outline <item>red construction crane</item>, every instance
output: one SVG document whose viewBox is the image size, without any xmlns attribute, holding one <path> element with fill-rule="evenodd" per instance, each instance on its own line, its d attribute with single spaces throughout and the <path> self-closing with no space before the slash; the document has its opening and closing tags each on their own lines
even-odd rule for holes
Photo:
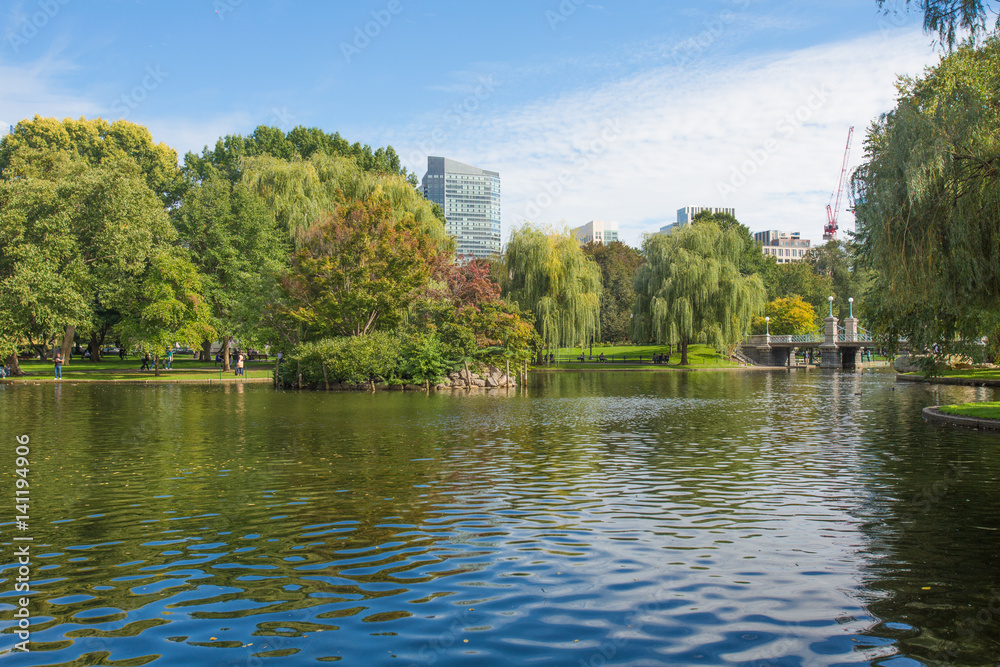
<svg viewBox="0 0 1000 667">
<path fill-rule="evenodd" d="M 846 178 L 849 156 L 854 128 L 852 125 L 849 129 L 839 182 L 837 189 L 831 196 L 831 202 L 836 194 L 836 203 L 832 208 L 829 203 L 826 208 L 827 212 L 827 223 L 824 228 L 823 239 L 827 241 L 835 239 L 838 228 L 837 223 L 844 186 Z"/>
</svg>

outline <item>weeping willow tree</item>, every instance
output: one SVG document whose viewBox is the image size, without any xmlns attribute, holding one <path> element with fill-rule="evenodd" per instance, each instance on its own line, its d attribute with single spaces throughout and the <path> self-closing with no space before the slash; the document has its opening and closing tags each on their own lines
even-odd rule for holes
<svg viewBox="0 0 1000 667">
<path fill-rule="evenodd" d="M 1000 4 L 994 0 L 906 0 L 905 5 L 907 9 L 911 4 L 918 5 L 924 16 L 924 30 L 930 33 L 936 33 L 941 41 L 950 49 L 957 43 L 964 32 L 975 38 L 987 32 L 991 15 L 996 16 L 996 27 L 1000 27 Z M 876 0 L 878 7 L 888 12 L 897 11 L 905 11 L 900 6 L 898 0 Z"/>
<path fill-rule="evenodd" d="M 912 347 L 937 347 L 943 352 L 968 352 L 968 343 L 989 334 L 995 346 L 1000 339 L 1000 41 L 995 36 L 978 49 L 966 44 L 945 58 L 921 79 L 900 81 L 897 107 L 873 123 L 866 138 L 866 162 L 854 175 L 858 245 L 862 261 L 876 271 L 867 299 L 865 317 L 890 342 L 907 336 Z"/>
<path fill-rule="evenodd" d="M 730 353 L 749 329 L 752 318 L 763 310 L 766 299 L 766 291 L 759 275 L 742 275 L 738 267 L 744 244 L 735 228 L 722 231 L 716 224 L 703 223 L 684 227 L 669 235 L 651 235 L 644 240 L 642 252 L 646 260 L 635 276 L 636 301 L 633 306 L 633 341 L 648 340 L 679 346 L 682 366 L 688 364 L 688 347 L 692 342 L 705 341 L 721 353 Z"/>
<path fill-rule="evenodd" d="M 242 181 L 263 198 L 274 213 L 279 224 L 298 245 L 306 234 L 325 214 L 351 202 L 360 202 L 374 197 L 389 201 L 394 223 L 410 215 L 433 238 L 444 246 L 451 246 L 452 242 L 440 218 L 435 214 L 433 204 L 425 199 L 403 175 L 365 171 L 353 159 L 316 153 L 307 159 L 294 158 L 286 160 L 269 155 L 245 158 L 242 163 Z"/>
<path fill-rule="evenodd" d="M 591 336 L 599 334 L 601 283 L 600 269 L 594 260 L 584 254 L 577 241 L 568 234 L 562 234 L 525 224 L 514 230 L 497 267 L 503 296 L 524 310 L 534 313 L 536 329 L 546 348 L 553 349 L 581 344 Z"/>
</svg>

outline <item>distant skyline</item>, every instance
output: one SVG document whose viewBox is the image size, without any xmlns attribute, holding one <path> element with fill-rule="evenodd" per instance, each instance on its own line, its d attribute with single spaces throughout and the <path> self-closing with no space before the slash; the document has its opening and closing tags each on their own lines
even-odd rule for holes
<svg viewBox="0 0 1000 667">
<path fill-rule="evenodd" d="M 216 0 L 200 2 L 27 0 L 8 3 L 0 16 L 0 120 L 3 128 L 31 116 L 123 118 L 147 126 L 155 139 L 184 152 L 199 152 L 225 134 L 249 134 L 257 125 L 314 126 L 372 146 L 392 145 L 418 179 L 425 174 L 428 154 L 442 156 L 502 173 L 503 241 L 522 220 L 572 229 L 594 219 L 619 222 L 621 240 L 637 246 L 641 236 L 674 221 L 676 209 L 686 206 L 732 207 L 751 231 L 778 229 L 821 241 L 826 206 L 837 184 L 848 126 L 856 126 L 850 168 L 862 162 L 865 133 L 871 121 L 894 106 L 896 76 L 918 76 L 941 57 L 916 13 L 881 15 L 874 0 L 846 0 L 836 3 L 795 0 L 705 0 L 673 2 L 646 0 L 603 5 L 582 0 L 512 1 L 502 4 L 393 0 L 329 3 L 276 0 Z M 841 231 L 854 229 L 851 215 L 841 213 Z"/>
</svg>

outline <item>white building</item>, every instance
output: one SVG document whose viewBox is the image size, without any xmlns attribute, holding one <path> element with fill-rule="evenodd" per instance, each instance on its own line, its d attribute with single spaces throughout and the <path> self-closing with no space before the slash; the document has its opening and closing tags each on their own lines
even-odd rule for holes
<svg viewBox="0 0 1000 667">
<path fill-rule="evenodd" d="M 617 222 L 607 222 L 599 220 L 594 220 L 571 230 L 571 234 L 582 244 L 586 244 L 591 242 L 595 242 L 604 244 L 619 240 L 619 231 Z"/>
<path fill-rule="evenodd" d="M 754 240 L 761 244 L 762 253 L 766 256 L 774 256 L 779 264 L 802 261 L 812 242 L 807 239 L 801 239 L 799 232 L 788 233 L 774 230 L 754 233 Z"/>
</svg>

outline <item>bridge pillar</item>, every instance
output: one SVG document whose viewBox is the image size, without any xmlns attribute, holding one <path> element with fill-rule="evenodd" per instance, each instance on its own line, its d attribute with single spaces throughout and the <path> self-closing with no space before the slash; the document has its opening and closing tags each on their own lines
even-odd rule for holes
<svg viewBox="0 0 1000 667">
<path fill-rule="evenodd" d="M 845 333 L 845 342 L 855 342 L 859 340 L 858 334 L 859 332 L 858 318 L 850 317 L 844 319 Z"/>
<path fill-rule="evenodd" d="M 845 346 L 840 348 L 841 362 L 843 370 L 852 370 L 856 368 L 858 362 L 859 352 L 859 348 L 851 346 Z"/>
<path fill-rule="evenodd" d="M 832 316 L 828 316 L 824 321 L 824 340 L 820 347 L 822 355 L 821 368 L 836 368 L 840 367 L 840 362 L 837 345 L 838 319 Z"/>
</svg>

